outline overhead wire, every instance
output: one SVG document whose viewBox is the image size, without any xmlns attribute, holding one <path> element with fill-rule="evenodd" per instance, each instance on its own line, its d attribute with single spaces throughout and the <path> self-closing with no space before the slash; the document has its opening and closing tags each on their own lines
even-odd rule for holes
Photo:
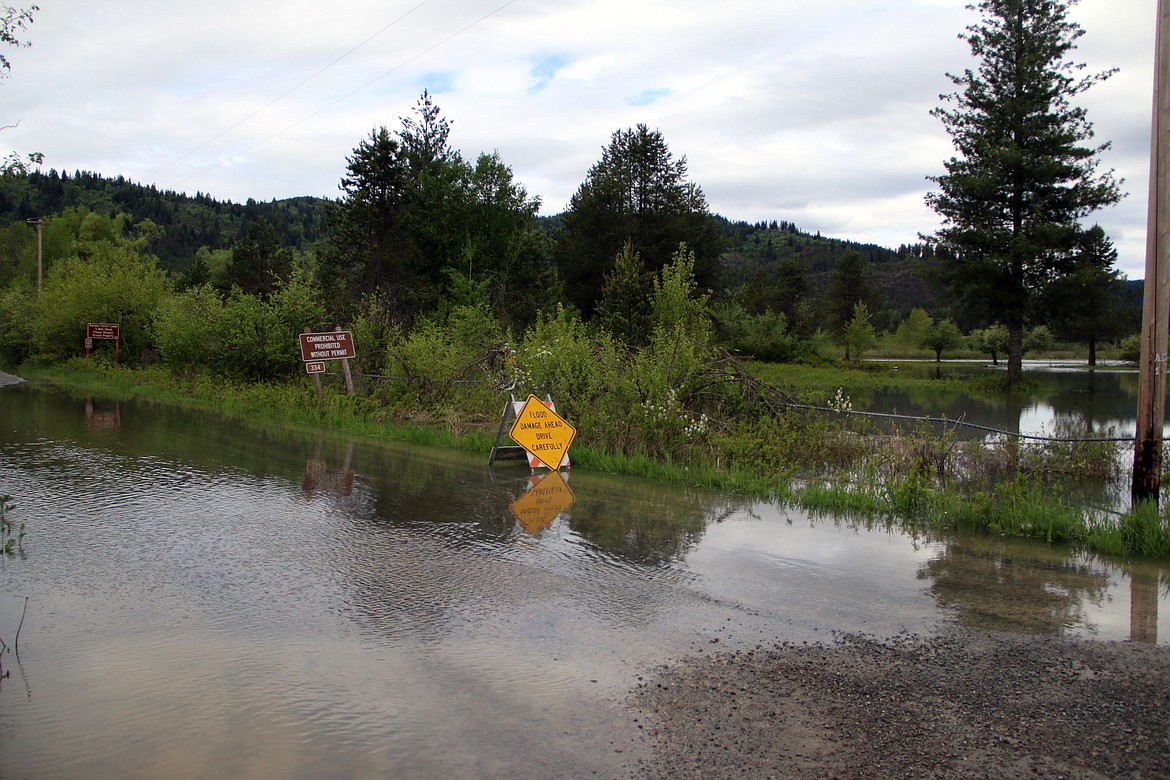
<svg viewBox="0 0 1170 780">
<path fill-rule="evenodd" d="M 333 107 L 438 48 L 489 19 L 517 2 L 519 0 L 508 0 L 503 4 L 453 33 L 402 61 L 389 70 L 373 78 L 356 88 L 342 95 L 318 109 L 242 150 L 193 173 L 177 182 L 176 187 L 222 165 L 250 152 Z"/>
<path fill-rule="evenodd" d="M 319 76 L 393 27 L 430 2 L 430 0 L 423 0 L 415 6 L 333 60 L 265 104 L 216 135 L 151 173 L 148 177 L 152 179 L 159 174 L 216 141 L 274 105 L 287 96 Z"/>
</svg>

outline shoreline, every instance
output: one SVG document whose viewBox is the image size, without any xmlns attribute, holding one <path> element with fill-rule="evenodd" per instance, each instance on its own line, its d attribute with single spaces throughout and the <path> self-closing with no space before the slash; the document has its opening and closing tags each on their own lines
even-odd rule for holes
<svg viewBox="0 0 1170 780">
<path fill-rule="evenodd" d="M 780 645 L 679 660 L 637 685 L 630 704 L 647 744 L 637 775 L 641 778 L 991 778 L 1027 776 L 1059 778 L 1166 777 L 1170 769 L 1170 647 L 957 628 L 936 636 L 900 635 L 889 639 L 843 634 L 831 643 Z"/>
<path fill-rule="evenodd" d="M 22 384 L 26 382 L 24 378 L 0 371 L 0 387 Z"/>
</svg>

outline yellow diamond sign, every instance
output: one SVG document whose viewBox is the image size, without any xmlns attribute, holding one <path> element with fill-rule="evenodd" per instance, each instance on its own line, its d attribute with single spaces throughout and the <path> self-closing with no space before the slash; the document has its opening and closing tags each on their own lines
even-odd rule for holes
<svg viewBox="0 0 1170 780">
<path fill-rule="evenodd" d="M 509 434 L 514 441 L 526 450 L 544 466 L 554 471 L 559 469 L 561 462 L 576 434 L 575 429 L 565 420 L 531 393 L 519 412 Z"/>
</svg>

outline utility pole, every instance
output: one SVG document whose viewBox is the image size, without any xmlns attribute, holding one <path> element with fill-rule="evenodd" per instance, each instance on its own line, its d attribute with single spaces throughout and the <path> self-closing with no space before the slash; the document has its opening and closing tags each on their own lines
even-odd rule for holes
<svg viewBox="0 0 1170 780">
<path fill-rule="evenodd" d="M 37 280 L 38 302 L 41 302 L 42 286 L 42 220 L 38 218 L 36 219 L 30 219 L 26 220 L 28 224 L 35 226 L 37 231 Z"/>
<path fill-rule="evenodd" d="M 1139 386 L 1132 492 L 1133 501 L 1158 500 L 1162 462 L 1162 445 L 1165 410 L 1168 342 L 1170 338 L 1170 216 L 1166 213 L 1170 208 L 1170 39 L 1170 0 L 1158 0 L 1156 37 L 1146 260 Z"/>
</svg>

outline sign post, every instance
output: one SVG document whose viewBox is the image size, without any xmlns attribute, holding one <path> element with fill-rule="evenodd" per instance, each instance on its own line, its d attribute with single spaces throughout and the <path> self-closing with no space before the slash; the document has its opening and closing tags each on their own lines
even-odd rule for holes
<svg viewBox="0 0 1170 780">
<path fill-rule="evenodd" d="M 317 392 L 320 412 L 323 407 L 322 389 L 319 375 L 325 371 L 325 360 L 341 360 L 348 394 L 352 396 L 355 392 L 348 360 L 357 356 L 351 332 L 342 330 L 339 326 L 332 332 L 311 332 L 307 326 L 299 339 L 302 360 L 305 364 L 306 372 L 313 376 Z"/>
<path fill-rule="evenodd" d="M 120 335 L 120 328 L 119 324 L 113 323 L 87 323 L 86 330 L 86 337 L 84 342 L 86 350 L 86 357 L 90 357 L 90 351 L 93 345 L 93 339 L 113 340 L 115 344 L 115 367 L 118 363 L 118 351 Z"/>
</svg>

